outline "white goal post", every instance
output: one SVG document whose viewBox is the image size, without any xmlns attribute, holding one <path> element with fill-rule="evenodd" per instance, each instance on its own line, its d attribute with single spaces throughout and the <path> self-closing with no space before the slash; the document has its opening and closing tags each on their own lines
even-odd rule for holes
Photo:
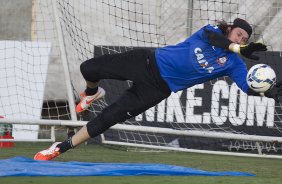
<svg viewBox="0 0 282 184">
<path fill-rule="evenodd" d="M 75 105 L 80 100 L 79 93 L 85 89 L 85 82 L 80 73 L 79 67 L 82 62 L 90 58 L 108 54 L 118 53 L 137 48 L 144 48 L 151 49 L 181 42 L 203 26 L 207 24 L 215 24 L 219 20 L 223 19 L 229 23 L 238 17 L 246 19 L 253 27 L 254 33 L 250 41 L 263 41 L 268 47 L 268 52 L 260 54 L 261 62 L 271 65 L 278 72 L 281 67 L 282 35 L 276 35 L 281 28 L 282 4 L 277 0 L 266 1 L 254 0 L 247 1 L 239 0 L 224 1 L 220 0 L 211 1 L 205 0 L 89 0 L 33 0 L 30 11 L 32 15 L 30 22 L 31 30 L 30 40 L 8 40 L 0 41 L 0 117 L 0 136 L 6 131 L 13 131 L 14 139 L 4 139 L 0 137 L 0 142 L 19 141 L 55 141 L 57 130 L 64 130 L 68 127 L 79 127 L 85 125 L 89 119 L 94 117 L 115 100 L 130 86 L 131 81 L 102 80 L 101 85 L 108 91 L 105 99 L 94 103 L 86 113 L 80 114 L 75 114 Z M 112 127 L 101 136 L 102 143 L 151 149 L 182 151 L 217 154 L 282 158 L 282 124 L 281 117 L 282 109 L 281 104 L 267 98 L 247 96 L 229 79 L 224 77 L 175 93 L 154 107 L 135 117 Z M 248 68 L 257 63 L 246 60 Z M 12 124 L 9 129 L 1 124 Z M 278 78 L 282 76 L 277 72 Z"/>
</svg>

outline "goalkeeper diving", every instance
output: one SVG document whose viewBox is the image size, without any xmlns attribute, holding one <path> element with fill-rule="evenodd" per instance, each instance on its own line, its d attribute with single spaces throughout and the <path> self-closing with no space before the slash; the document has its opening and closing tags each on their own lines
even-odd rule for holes
<svg viewBox="0 0 282 184">
<path fill-rule="evenodd" d="M 76 107 L 76 112 L 80 113 L 86 110 L 90 106 L 92 102 L 101 99 L 105 94 L 105 90 L 99 86 L 99 80 L 106 79 L 129 80 L 134 83 L 117 101 L 107 107 L 99 114 L 79 130 L 76 134 L 62 142 L 56 142 L 48 149 L 38 152 L 34 157 L 35 160 L 50 160 L 88 140 L 101 134 L 114 125 L 136 116 L 167 98 L 172 93 L 224 76 L 230 77 L 242 91 L 249 95 L 256 96 L 260 96 L 261 94 L 252 90 L 246 82 L 247 68 L 244 62 L 238 55 L 254 60 L 259 60 L 258 56 L 254 55 L 254 52 L 266 51 L 267 47 L 262 43 L 247 43 L 252 34 L 252 28 L 248 22 L 240 18 L 236 18 L 231 25 L 223 21 L 219 22 L 216 26 L 210 25 L 206 25 L 182 42 L 177 44 L 155 49 L 154 51 L 147 49 L 138 49 L 116 54 L 108 54 L 90 59 L 82 63 L 80 67 L 81 72 L 86 82 L 87 86 L 85 90 L 81 95 L 81 100 Z M 282 81 L 278 81 L 271 89 L 262 94 L 269 98 L 273 98 L 278 102 L 279 98 L 282 94 Z"/>
</svg>

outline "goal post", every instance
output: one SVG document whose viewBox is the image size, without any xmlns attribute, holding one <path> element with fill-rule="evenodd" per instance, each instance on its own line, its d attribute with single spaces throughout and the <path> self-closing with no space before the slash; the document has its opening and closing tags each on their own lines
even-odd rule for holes
<svg viewBox="0 0 282 184">
<path fill-rule="evenodd" d="M 233 134 L 220 132 L 199 131 L 195 130 L 178 130 L 169 128 L 147 127 L 143 126 L 127 125 L 118 124 L 111 127 L 112 130 L 133 132 L 142 133 L 166 134 L 171 135 L 182 136 L 205 137 L 215 139 L 221 139 L 247 141 L 251 141 L 255 142 L 280 143 L 282 142 L 282 137 L 276 137 L 252 135 Z M 159 145 L 145 144 L 125 142 L 121 142 L 108 140 L 102 135 L 102 143 L 115 145 L 137 147 L 151 149 L 177 151 L 212 154 L 227 155 L 244 156 L 257 157 L 278 158 L 282 157 L 278 155 L 265 155 L 259 154 L 259 155 L 244 153 L 237 153 L 220 151 L 204 150 L 191 149 L 183 148 L 172 146 L 165 146 Z M 13 120 L 5 119 L 5 123 L 15 124 L 46 125 L 52 125 L 52 129 L 55 126 L 82 126 L 86 125 L 87 121 L 73 121 L 71 125 L 70 122 L 66 120 L 57 120 L 31 121 L 33 120 L 11 119 Z M 29 142 L 32 140 L 24 139 L 2 139 L 1 142 Z M 33 142 L 42 142 L 49 141 L 48 139 L 38 139 Z M 53 130 L 51 135 L 52 141 L 55 141 L 55 135 Z"/>
<path fill-rule="evenodd" d="M 23 132 L 34 132 L 37 138 L 32 141 L 54 141 L 56 137 L 55 130 L 65 130 L 66 126 L 76 127 L 85 125 L 89 119 L 94 117 L 115 100 L 131 85 L 131 81 L 103 80 L 100 85 L 106 89 L 107 94 L 104 99 L 93 103 L 86 113 L 75 114 L 75 104 L 80 100 L 79 93 L 85 89 L 85 82 L 80 73 L 79 67 L 82 62 L 90 58 L 108 54 L 119 53 L 138 48 L 152 49 L 181 42 L 206 24 L 215 24 L 222 19 L 229 23 L 238 17 L 246 19 L 253 26 L 254 34 L 250 41 L 263 41 L 268 47 L 269 52 L 261 53 L 259 62 L 268 64 L 276 70 L 278 79 L 282 79 L 279 71 L 282 66 L 281 62 L 282 36 L 277 34 L 282 25 L 281 18 L 282 14 L 281 3 L 276 0 L 267 1 L 253 0 L 248 1 L 238 0 L 225 1 L 219 0 L 212 1 L 204 0 L 158 0 L 154 1 L 146 0 L 34 0 L 31 8 L 32 16 L 30 23 L 31 31 L 31 39 L 26 41 L 16 40 L 8 40 L 0 43 L 2 55 L 0 59 L 0 93 L 0 115 L 6 118 L 0 119 L 0 123 L 13 124 L 13 129 Z M 277 157 L 282 156 L 282 141 L 281 104 L 267 98 L 247 96 L 226 76 L 206 83 L 197 85 L 177 93 L 172 93 L 170 97 L 139 115 L 112 127 L 102 135 L 102 143 L 152 149 L 171 150 L 225 154 L 260 156 L 267 154 Z M 248 68 L 257 63 L 253 61 L 245 60 Z M 24 138 L 15 138 L 14 141 L 29 141 Z M 8 139 L 0 139 L 0 141 L 12 141 Z M 36 129 L 29 128 L 36 125 Z"/>
</svg>

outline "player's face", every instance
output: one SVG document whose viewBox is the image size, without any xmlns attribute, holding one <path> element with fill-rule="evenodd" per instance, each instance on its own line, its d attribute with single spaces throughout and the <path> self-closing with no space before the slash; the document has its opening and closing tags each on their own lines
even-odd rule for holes
<svg viewBox="0 0 282 184">
<path fill-rule="evenodd" d="M 237 27 L 235 28 L 233 28 L 229 34 L 228 37 L 229 41 L 230 40 L 234 43 L 236 43 L 242 45 L 246 44 L 249 38 L 248 34 L 244 29 Z"/>
</svg>

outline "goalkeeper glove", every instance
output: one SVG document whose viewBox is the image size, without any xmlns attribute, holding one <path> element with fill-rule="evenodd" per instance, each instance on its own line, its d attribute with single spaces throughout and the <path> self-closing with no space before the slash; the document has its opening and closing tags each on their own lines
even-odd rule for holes
<svg viewBox="0 0 282 184">
<path fill-rule="evenodd" d="M 230 50 L 236 53 L 238 53 L 245 57 L 250 59 L 257 60 L 259 59 L 259 57 L 255 55 L 253 55 L 253 52 L 260 51 L 267 51 L 266 45 L 265 45 L 261 43 L 257 43 L 251 42 L 250 44 L 246 45 L 233 44 L 233 45 Z"/>
<path fill-rule="evenodd" d="M 269 98 L 273 98 L 278 104 L 279 102 L 279 96 L 282 96 L 282 80 L 278 82 L 273 86 L 273 87 L 265 92 L 264 95 L 265 96 Z"/>
</svg>

